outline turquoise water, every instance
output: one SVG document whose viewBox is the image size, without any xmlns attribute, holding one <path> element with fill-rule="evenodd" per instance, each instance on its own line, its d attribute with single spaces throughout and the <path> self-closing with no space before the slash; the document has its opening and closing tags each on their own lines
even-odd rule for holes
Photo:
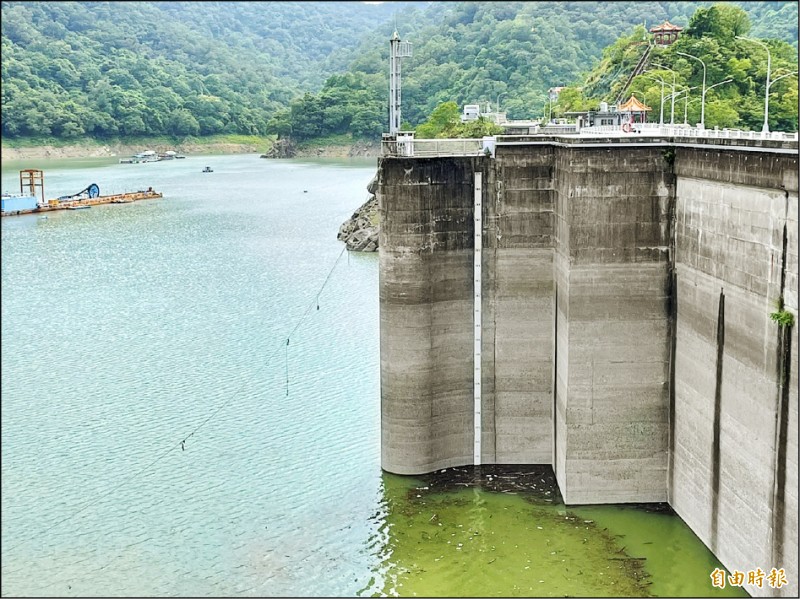
<svg viewBox="0 0 800 599">
<path fill-rule="evenodd" d="M 2 594 L 7 595 L 94 596 L 221 596 L 421 594 L 463 594 L 463 577 L 418 577 L 408 563 L 437 557 L 440 546 L 404 532 L 432 522 L 413 492 L 418 481 L 380 473 L 378 255 L 342 253 L 337 228 L 367 197 L 365 187 L 375 172 L 376 159 L 267 161 L 252 155 L 202 157 L 140 165 L 121 165 L 114 159 L 3 163 L 2 190 L 18 191 L 18 168 L 44 167 L 46 197 L 75 193 L 96 182 L 104 194 L 154 187 L 164 199 L 2 219 Z M 598 524 L 590 530 L 592 551 L 542 568 L 570 568 L 575 560 L 604 561 L 628 544 L 618 540 L 643 535 L 631 556 L 647 555 L 646 573 L 651 594 L 709 595 L 708 574 L 718 563 L 677 517 L 608 507 L 585 509 Z M 454 527 L 494 508 L 509 511 L 493 533 L 514 538 L 533 556 L 542 552 L 525 498 L 472 489 L 469 502 L 456 490 L 433 496 Z M 491 571 L 481 550 L 459 564 L 496 594 L 615 594 L 617 587 L 601 578 L 529 589 L 518 549 L 509 546 Z"/>
</svg>

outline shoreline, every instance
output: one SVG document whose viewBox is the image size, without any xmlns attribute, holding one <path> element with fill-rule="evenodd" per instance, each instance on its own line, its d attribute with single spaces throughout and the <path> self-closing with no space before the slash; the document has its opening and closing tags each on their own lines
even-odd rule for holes
<svg viewBox="0 0 800 599">
<path fill-rule="evenodd" d="M 123 144 L 119 143 L 100 145 L 79 144 L 60 146 L 47 145 L 23 147 L 10 147 L 3 145 L 0 150 L 0 154 L 3 162 L 16 160 L 39 159 L 49 159 L 115 157 L 122 158 L 150 149 L 160 152 L 174 150 L 181 154 L 194 155 L 227 153 L 232 154 L 257 153 L 262 151 L 263 144 L 217 142 L 205 144 L 197 144 L 189 143 L 169 145 L 162 143 L 148 144 Z"/>
<path fill-rule="evenodd" d="M 0 161 L 5 162 L 26 160 L 80 158 L 98 158 L 107 157 L 125 158 L 146 150 L 154 150 L 158 152 L 173 150 L 185 155 L 235 154 L 264 153 L 264 143 L 235 143 L 231 142 L 183 143 L 170 144 L 159 141 L 148 144 L 144 143 L 127 144 L 121 143 L 114 143 L 93 145 L 88 143 L 59 146 L 49 145 L 18 147 L 0 146 Z M 299 148 L 294 157 L 378 157 L 380 147 L 361 143 L 333 144 L 319 147 Z"/>
</svg>

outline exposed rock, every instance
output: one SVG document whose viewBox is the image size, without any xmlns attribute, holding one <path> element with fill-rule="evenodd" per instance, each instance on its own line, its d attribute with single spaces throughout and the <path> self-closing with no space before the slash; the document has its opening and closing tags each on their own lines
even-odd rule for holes
<svg viewBox="0 0 800 599">
<path fill-rule="evenodd" d="M 303 147 L 302 143 L 298 145 L 287 139 L 282 139 L 277 141 L 269 151 L 260 157 L 265 158 L 292 158 L 315 157 L 337 158 L 358 157 L 380 157 L 380 141 L 357 140 L 350 144 L 333 144 L 322 146 Z"/>
<path fill-rule="evenodd" d="M 373 252 L 378 250 L 379 225 L 378 204 L 377 199 L 373 194 L 351 217 L 341 225 L 337 238 L 345 242 L 348 251 L 358 251 Z"/>
<path fill-rule="evenodd" d="M 381 147 L 379 141 L 373 141 L 359 140 L 352 145 L 348 152 L 348 157 L 376 157 L 380 156 Z"/>
<path fill-rule="evenodd" d="M 293 158 L 298 154 L 295 146 L 290 139 L 278 139 L 268 151 L 260 156 L 262 158 Z"/>
<path fill-rule="evenodd" d="M 255 143 L 192 142 L 188 141 L 169 143 L 158 142 L 133 144 L 118 142 L 111 142 L 100 145 L 85 141 L 62 146 L 45 145 L 41 146 L 11 147 L 4 144 L 0 148 L 0 152 L 3 161 L 10 160 L 25 160 L 45 158 L 75 158 L 129 156 L 147 150 L 162 152 L 173 150 L 181 154 L 191 155 L 208 154 L 239 154 L 254 153 L 260 150 Z"/>
<path fill-rule="evenodd" d="M 376 174 L 372 179 L 367 186 L 367 192 L 374 196 L 377 190 L 378 181 L 377 180 L 377 172 Z"/>
</svg>

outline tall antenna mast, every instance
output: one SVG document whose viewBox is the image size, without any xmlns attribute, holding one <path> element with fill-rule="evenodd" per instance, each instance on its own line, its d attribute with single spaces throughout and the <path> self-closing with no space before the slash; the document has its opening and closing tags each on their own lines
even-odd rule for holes
<svg viewBox="0 0 800 599">
<path fill-rule="evenodd" d="M 400 129 L 401 119 L 401 63 L 400 58 L 411 57 L 411 43 L 401 41 L 395 28 L 395 30 L 390 41 L 390 78 L 389 82 L 390 94 L 389 119 L 389 135 L 396 135 Z"/>
</svg>

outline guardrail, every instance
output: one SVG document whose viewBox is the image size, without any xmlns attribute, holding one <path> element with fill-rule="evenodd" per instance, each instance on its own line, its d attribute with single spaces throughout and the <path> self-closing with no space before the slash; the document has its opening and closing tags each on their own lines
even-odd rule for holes
<svg viewBox="0 0 800 599">
<path fill-rule="evenodd" d="M 616 137 L 623 138 L 646 137 L 668 137 L 688 139 L 736 139 L 749 140 L 798 141 L 798 133 L 747 131 L 732 129 L 702 129 L 694 127 L 677 125 L 660 125 L 656 123 L 635 124 L 633 130 L 629 132 L 623 131 L 621 126 L 607 125 L 581 129 L 579 133 L 565 133 L 564 135 L 587 138 L 594 137 Z M 492 136 L 483 138 L 431 139 L 418 139 L 382 140 L 382 156 L 423 157 L 468 156 L 494 155 L 495 140 Z M 543 135 L 553 135 L 551 132 Z"/>
<path fill-rule="evenodd" d="M 773 140 L 778 141 L 798 141 L 798 133 L 774 132 L 747 131 L 735 129 L 699 129 L 691 127 L 671 126 L 661 126 L 662 134 L 677 137 L 695 137 L 706 138 L 729 139 Z"/>
<path fill-rule="evenodd" d="M 491 153 L 491 148 L 486 147 L 483 139 L 467 138 L 460 138 L 456 139 L 418 139 L 393 141 L 385 139 L 382 143 L 382 155 L 388 156 L 428 157 L 484 155 L 488 148 Z"/>
<path fill-rule="evenodd" d="M 642 136 L 664 136 L 690 138 L 729 139 L 792 141 L 798 141 L 798 133 L 774 132 L 747 131 L 735 129 L 704 129 L 683 125 L 660 125 L 656 123 L 646 123 L 642 124 L 634 124 L 632 132 L 624 132 L 620 126 L 607 125 L 581 129 L 579 136 L 594 136 L 599 135 L 627 137 Z"/>
</svg>

